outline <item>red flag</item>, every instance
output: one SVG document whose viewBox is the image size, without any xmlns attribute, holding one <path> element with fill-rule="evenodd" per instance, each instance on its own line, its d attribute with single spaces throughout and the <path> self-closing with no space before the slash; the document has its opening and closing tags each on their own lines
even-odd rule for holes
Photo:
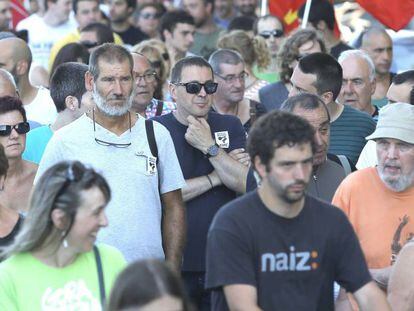
<svg viewBox="0 0 414 311">
<path fill-rule="evenodd" d="M 286 32 L 289 32 L 294 29 L 298 27 L 298 11 L 301 6 L 307 1 L 305 0 L 269 0 L 269 9 L 270 13 L 276 16 L 281 19 L 284 23 Z"/>
<path fill-rule="evenodd" d="M 414 0 L 356 0 L 365 10 L 371 14 L 382 23 L 393 30 L 397 31 L 405 27 L 414 15 Z"/>
<path fill-rule="evenodd" d="M 28 12 L 27 12 L 22 3 L 20 0 L 13 0 L 10 2 L 12 14 L 12 25 L 14 30 L 19 21 L 29 16 Z"/>
</svg>

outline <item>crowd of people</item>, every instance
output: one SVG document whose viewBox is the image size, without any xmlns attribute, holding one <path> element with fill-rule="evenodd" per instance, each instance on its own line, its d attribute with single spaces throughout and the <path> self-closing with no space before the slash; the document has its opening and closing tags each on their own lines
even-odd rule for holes
<svg viewBox="0 0 414 311">
<path fill-rule="evenodd" d="M 284 22 L 273 15 L 257 16 L 258 0 L 184 0 L 176 2 L 136 0 L 48 0 L 12 30 L 9 0 L 1 0 L 0 21 L 0 310 L 202 310 L 410 310 L 414 308 L 414 221 L 414 86 L 414 69 L 398 73 L 390 72 L 393 55 L 392 39 L 384 28 L 372 27 L 362 33 L 358 46 L 350 46 L 335 35 L 335 13 L 330 0 L 312 0 L 307 27 L 286 32 Z M 300 21 L 306 12 L 303 5 L 297 13 Z"/>
</svg>

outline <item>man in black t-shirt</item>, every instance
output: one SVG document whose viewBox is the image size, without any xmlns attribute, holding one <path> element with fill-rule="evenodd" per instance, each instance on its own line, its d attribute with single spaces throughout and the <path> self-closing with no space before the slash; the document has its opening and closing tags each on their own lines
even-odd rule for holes
<svg viewBox="0 0 414 311">
<path fill-rule="evenodd" d="M 248 167 L 245 163 L 245 150 L 246 134 L 239 119 L 233 116 L 218 114 L 210 111 L 212 98 L 218 86 L 214 81 L 213 70 L 207 61 L 200 57 L 186 57 L 177 62 L 172 70 L 170 90 L 173 98 L 177 104 L 177 108 L 174 112 L 154 119 L 166 127 L 170 132 L 181 168 L 187 185 L 182 190 L 187 209 L 187 243 L 184 253 L 182 275 L 191 298 L 199 310 L 210 310 L 210 295 L 204 288 L 205 264 L 205 252 L 208 229 L 214 216 L 221 206 L 236 198 L 238 193 L 244 193 L 249 180 L 248 175 Z"/>
<path fill-rule="evenodd" d="M 247 146 L 254 168 L 262 180 L 260 188 L 228 204 L 219 211 L 213 221 L 208 234 L 206 287 L 213 290 L 212 299 L 212 310 L 334 310 L 333 282 L 337 282 L 348 291 L 353 293 L 361 310 L 390 310 L 384 294 L 371 280 L 359 243 L 353 230 L 345 215 L 337 208 L 305 194 L 305 190 L 311 174 L 314 153 L 313 130 L 308 122 L 297 116 L 284 112 L 273 111 L 257 121 L 250 132 Z"/>
</svg>

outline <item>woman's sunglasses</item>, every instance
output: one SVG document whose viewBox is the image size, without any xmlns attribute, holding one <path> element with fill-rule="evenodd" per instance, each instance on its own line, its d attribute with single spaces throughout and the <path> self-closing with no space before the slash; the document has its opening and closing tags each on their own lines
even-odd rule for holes
<svg viewBox="0 0 414 311">
<path fill-rule="evenodd" d="M 15 125 L 0 125 L 0 136 L 9 136 L 11 133 L 13 128 L 14 129 L 15 129 L 18 134 L 25 134 L 29 132 L 30 130 L 30 126 L 28 122 L 22 122 Z"/>
</svg>

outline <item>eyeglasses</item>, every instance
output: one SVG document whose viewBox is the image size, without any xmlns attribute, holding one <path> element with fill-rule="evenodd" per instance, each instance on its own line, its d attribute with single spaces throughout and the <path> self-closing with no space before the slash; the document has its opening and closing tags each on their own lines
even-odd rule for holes
<svg viewBox="0 0 414 311">
<path fill-rule="evenodd" d="M 204 88 L 205 92 L 210 95 L 215 93 L 217 89 L 218 83 L 216 83 L 212 81 L 208 81 L 205 83 L 194 82 L 180 83 L 172 83 L 179 86 L 185 86 L 186 90 L 187 93 L 192 94 L 199 94 L 199 93 L 204 86 Z"/>
<path fill-rule="evenodd" d="M 140 17 L 144 19 L 159 19 L 161 16 L 162 15 L 158 13 L 152 14 L 154 13 L 144 13 L 140 14 Z"/>
<path fill-rule="evenodd" d="M 134 75 L 135 82 L 138 83 L 142 80 L 140 79 L 145 79 L 143 80 L 147 83 L 151 83 L 155 81 L 156 79 L 156 73 L 154 72 L 150 72 L 152 73 L 147 73 L 143 75 L 135 74 Z"/>
<path fill-rule="evenodd" d="M 241 74 L 237 75 L 232 75 L 222 76 L 217 73 L 214 74 L 219 77 L 225 81 L 227 83 L 232 84 L 237 80 L 244 84 L 245 80 L 249 75 L 247 72 L 243 71 Z"/>
<path fill-rule="evenodd" d="M 96 126 L 95 121 L 94 110 L 92 110 L 93 121 L 94 133 L 94 138 L 97 144 L 104 146 L 112 146 L 116 148 L 125 148 L 129 147 L 132 143 L 117 143 L 109 142 L 96 138 Z M 128 112 L 129 122 L 129 132 L 131 132 L 131 117 L 130 112 Z"/>
<path fill-rule="evenodd" d="M 11 133 L 13 128 L 19 134 L 25 134 L 29 132 L 30 130 L 30 126 L 28 122 L 22 122 L 15 125 L 0 125 L 0 136 L 9 136 Z"/>
<path fill-rule="evenodd" d="M 276 38 L 279 38 L 283 36 L 283 31 L 279 29 L 275 29 L 271 31 L 264 31 L 258 34 L 261 36 L 265 39 L 271 38 L 269 37 L 272 36 Z"/>
<path fill-rule="evenodd" d="M 80 44 L 84 46 L 84 47 L 88 49 L 96 47 L 100 45 L 98 42 L 86 41 L 81 41 Z"/>
</svg>

